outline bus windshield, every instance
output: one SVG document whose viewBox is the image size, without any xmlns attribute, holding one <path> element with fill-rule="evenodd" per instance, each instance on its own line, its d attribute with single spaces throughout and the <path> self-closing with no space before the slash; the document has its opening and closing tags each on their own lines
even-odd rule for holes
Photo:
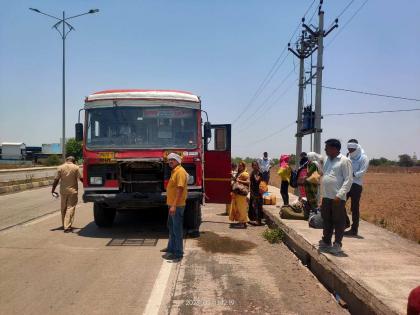
<svg viewBox="0 0 420 315">
<path fill-rule="evenodd" d="M 96 108 L 88 110 L 87 133 L 86 146 L 91 149 L 119 148 L 138 149 L 167 148 L 181 148 L 192 149 L 197 147 L 197 110 L 188 108 L 172 107 L 164 106 L 166 107 L 126 107 Z"/>
</svg>

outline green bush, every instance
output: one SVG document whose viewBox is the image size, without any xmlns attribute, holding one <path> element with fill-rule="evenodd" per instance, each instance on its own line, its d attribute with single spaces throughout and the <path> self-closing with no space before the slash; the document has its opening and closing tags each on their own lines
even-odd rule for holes
<svg viewBox="0 0 420 315">
<path fill-rule="evenodd" d="M 52 155 L 48 156 L 48 157 L 45 162 L 45 165 L 49 166 L 53 166 L 60 165 L 62 162 L 60 158 L 56 155 Z"/>
<path fill-rule="evenodd" d="M 80 160 L 82 157 L 82 143 L 81 141 L 77 141 L 73 138 L 71 138 L 67 140 L 66 145 L 66 156 L 71 156 L 75 157 L 76 161 Z"/>
<path fill-rule="evenodd" d="M 284 232 L 279 228 L 274 228 L 272 229 L 266 229 L 262 234 L 262 236 L 271 244 L 278 243 L 283 240 Z"/>
</svg>

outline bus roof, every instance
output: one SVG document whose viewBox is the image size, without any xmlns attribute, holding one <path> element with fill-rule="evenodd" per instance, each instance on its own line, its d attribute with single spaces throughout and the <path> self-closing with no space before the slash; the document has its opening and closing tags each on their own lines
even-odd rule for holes
<svg viewBox="0 0 420 315">
<path fill-rule="evenodd" d="M 173 90 L 153 90 L 131 89 L 121 89 L 119 90 L 108 90 L 97 92 L 86 97 L 85 101 L 86 103 L 95 101 L 110 100 L 154 100 L 177 101 L 192 102 L 196 103 L 200 103 L 200 98 L 197 96 L 189 92 Z"/>
</svg>

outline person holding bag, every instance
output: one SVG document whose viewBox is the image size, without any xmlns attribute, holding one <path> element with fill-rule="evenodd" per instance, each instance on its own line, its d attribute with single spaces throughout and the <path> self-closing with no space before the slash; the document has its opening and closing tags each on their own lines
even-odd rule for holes
<svg viewBox="0 0 420 315">
<path fill-rule="evenodd" d="M 323 166 L 322 168 L 323 159 L 321 155 L 314 152 L 310 152 L 306 154 L 308 159 L 307 169 L 307 173 L 304 185 L 308 204 L 312 210 L 318 208 L 318 190 L 320 183 L 321 177 L 323 173 Z"/>
<path fill-rule="evenodd" d="M 248 207 L 247 196 L 249 192 L 250 178 L 249 174 L 246 170 L 246 166 L 245 162 L 241 161 L 238 166 L 238 169 L 232 189 L 232 202 L 231 211 L 229 217 L 230 221 L 233 221 L 237 223 L 231 223 L 230 227 L 235 228 L 246 228 L 249 220 L 248 215 Z"/>
<path fill-rule="evenodd" d="M 262 177 L 263 177 L 258 164 L 257 161 L 252 161 L 252 171 L 250 181 L 250 192 L 249 209 L 248 214 L 251 221 L 249 222 L 251 225 L 262 226 L 262 220 L 264 215 L 262 207 L 263 207 L 263 195 L 267 190 L 267 186 Z"/>
</svg>

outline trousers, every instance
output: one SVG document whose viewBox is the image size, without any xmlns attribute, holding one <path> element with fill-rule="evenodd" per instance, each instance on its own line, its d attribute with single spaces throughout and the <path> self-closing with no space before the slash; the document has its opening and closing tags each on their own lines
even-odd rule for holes
<svg viewBox="0 0 420 315">
<path fill-rule="evenodd" d="M 64 230 L 71 228 L 74 220 L 74 216 L 76 207 L 78 200 L 78 193 L 72 193 L 70 194 L 61 194 L 61 211 L 62 223 Z"/>
<path fill-rule="evenodd" d="M 168 215 L 168 220 L 167 224 L 169 231 L 169 237 L 167 249 L 169 253 L 171 253 L 177 257 L 182 257 L 184 253 L 183 250 L 183 222 L 185 206 L 176 207 L 176 211 L 174 215 Z"/>
<path fill-rule="evenodd" d="M 289 200 L 288 189 L 289 183 L 286 179 L 286 181 L 282 180 L 281 183 L 280 190 L 284 205 L 289 205 Z"/>
<path fill-rule="evenodd" d="M 331 242 L 332 236 L 335 230 L 335 239 L 334 243 L 337 243 L 341 245 L 344 234 L 345 227 L 347 214 L 345 208 L 345 201 L 341 200 L 337 203 L 332 199 L 327 198 L 323 198 L 321 208 L 321 214 L 323 221 L 323 239 L 325 243 L 330 244 Z"/>
<path fill-rule="evenodd" d="M 351 201 L 352 223 L 351 230 L 355 232 L 356 233 L 358 233 L 359 222 L 360 218 L 360 201 L 363 188 L 362 186 L 357 184 L 353 183 L 350 190 L 347 194 L 347 201 L 350 197 Z M 346 219 L 348 225 L 350 225 L 350 221 L 348 217 L 348 215 Z"/>
</svg>

